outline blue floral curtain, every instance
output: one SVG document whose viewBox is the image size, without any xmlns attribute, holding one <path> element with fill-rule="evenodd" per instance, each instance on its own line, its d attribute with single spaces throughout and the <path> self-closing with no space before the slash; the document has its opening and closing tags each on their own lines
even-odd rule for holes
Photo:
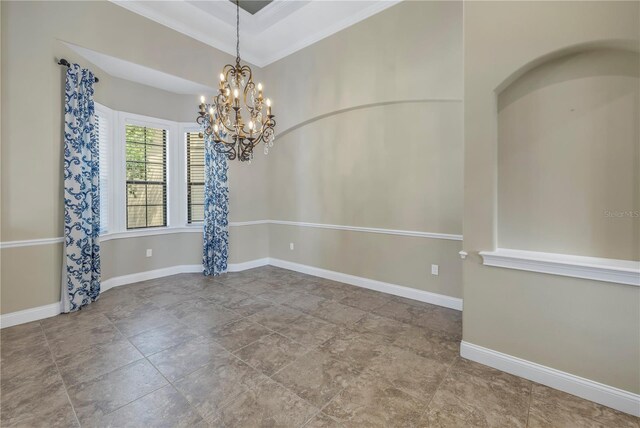
<svg viewBox="0 0 640 428">
<path fill-rule="evenodd" d="M 64 160 L 64 203 L 65 207 L 64 220 L 64 257 L 62 295 L 63 312 L 75 311 L 97 299 L 100 292 L 100 248 L 98 240 L 100 227 L 99 164 L 99 151 L 95 125 L 93 93 L 94 75 L 88 70 L 82 69 L 76 64 L 72 64 L 68 69 L 66 76 L 65 99 Z"/>
<path fill-rule="evenodd" d="M 204 198 L 204 231 L 203 266 L 205 275 L 218 275 L 227 272 L 228 250 L 228 167 L 226 155 L 217 152 L 214 147 L 215 143 L 211 137 L 205 137 L 205 175 Z"/>
</svg>

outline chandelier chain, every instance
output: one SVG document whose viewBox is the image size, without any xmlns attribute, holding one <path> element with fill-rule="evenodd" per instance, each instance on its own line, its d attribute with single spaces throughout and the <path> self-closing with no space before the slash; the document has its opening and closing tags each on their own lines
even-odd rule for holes
<svg viewBox="0 0 640 428">
<path fill-rule="evenodd" d="M 237 52 L 236 62 L 239 63 L 240 61 L 240 54 L 239 47 L 240 43 L 239 38 L 240 38 L 239 25 L 239 0 L 236 0 L 237 18 L 236 22 L 237 34 L 236 52 Z"/>
</svg>

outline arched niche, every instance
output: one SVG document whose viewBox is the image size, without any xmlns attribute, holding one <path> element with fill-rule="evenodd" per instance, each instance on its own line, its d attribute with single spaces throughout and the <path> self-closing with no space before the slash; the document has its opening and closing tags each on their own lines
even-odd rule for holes
<svg viewBox="0 0 640 428">
<path fill-rule="evenodd" d="M 629 260 L 640 260 L 640 174 L 639 87 L 640 59 L 638 53 L 622 43 L 602 43 L 568 49 L 534 61 L 515 73 L 498 88 L 498 247 L 525 250 Z"/>
</svg>

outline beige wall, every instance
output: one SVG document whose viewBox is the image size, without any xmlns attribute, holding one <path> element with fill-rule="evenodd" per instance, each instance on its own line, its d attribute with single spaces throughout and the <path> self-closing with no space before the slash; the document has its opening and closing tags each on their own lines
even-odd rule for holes
<svg viewBox="0 0 640 428">
<path fill-rule="evenodd" d="M 270 89 L 278 122 L 278 137 L 268 159 L 269 214 L 271 219 L 278 220 L 453 234 L 462 234 L 462 190 L 463 148 L 462 113 L 462 4 L 458 2 L 404 2 L 264 68 L 272 85 Z M 461 298 L 461 263 L 457 253 L 461 248 L 461 241 L 454 241 L 270 224 L 269 255 L 273 257 Z M 430 264 L 440 264 L 440 276 L 431 276 Z M 292 252 L 289 248 L 291 241 L 296 246 Z"/>
<path fill-rule="evenodd" d="M 54 60 L 62 57 L 91 68 L 101 80 L 96 86 L 95 100 L 113 109 L 176 121 L 194 121 L 198 100 L 196 95 L 179 95 L 113 77 L 83 59 L 62 42 L 68 42 L 206 85 L 215 84 L 215 70 L 232 61 L 233 57 L 108 2 L 6 2 L 1 3 L 2 17 L 2 73 L 1 178 L 2 182 L 0 240 L 8 241 L 62 237 L 62 110 L 64 71 Z M 1 249 L 2 281 L 0 313 L 6 313 L 53 303 L 59 300 L 61 244 Z M 102 247 L 103 279 L 116 276 L 179 265 L 201 263 L 202 237 L 197 233 L 105 241 Z M 265 219 L 267 208 L 265 194 L 266 162 L 258 158 L 250 167 L 232 164 L 229 174 L 230 198 L 230 221 Z M 239 231 L 237 227 L 230 230 L 230 262 L 235 263 L 267 256 L 267 228 L 262 225 Z M 144 257 L 147 247 L 155 250 L 152 258 Z"/>
<path fill-rule="evenodd" d="M 478 251 L 495 249 L 497 241 L 498 106 L 496 92 L 541 58 L 547 59 L 557 51 L 588 45 L 638 46 L 640 4 L 636 2 L 466 2 L 465 7 L 465 138 L 464 247 L 471 255 L 463 264 L 464 295 L 463 336 L 465 341 L 633 392 L 640 393 L 640 304 L 640 289 L 635 287 L 482 266 Z"/>
<path fill-rule="evenodd" d="M 598 49 L 566 55 L 544 63 L 523 75 L 500 93 L 498 99 L 498 247 L 630 260 L 640 260 L 640 216 L 616 217 L 613 213 L 640 212 L 640 199 L 638 191 L 640 185 L 639 82 L 640 63 L 638 53 L 623 50 Z"/>
</svg>

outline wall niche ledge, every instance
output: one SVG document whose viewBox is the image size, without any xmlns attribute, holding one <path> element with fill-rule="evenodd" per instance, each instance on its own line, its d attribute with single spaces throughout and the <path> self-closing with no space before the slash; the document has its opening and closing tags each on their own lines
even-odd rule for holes
<svg viewBox="0 0 640 428">
<path fill-rule="evenodd" d="M 640 286 L 640 261 L 623 260 L 540 252 L 499 248 L 494 251 L 480 251 L 484 265 L 564 276 L 637 286 Z"/>
</svg>

